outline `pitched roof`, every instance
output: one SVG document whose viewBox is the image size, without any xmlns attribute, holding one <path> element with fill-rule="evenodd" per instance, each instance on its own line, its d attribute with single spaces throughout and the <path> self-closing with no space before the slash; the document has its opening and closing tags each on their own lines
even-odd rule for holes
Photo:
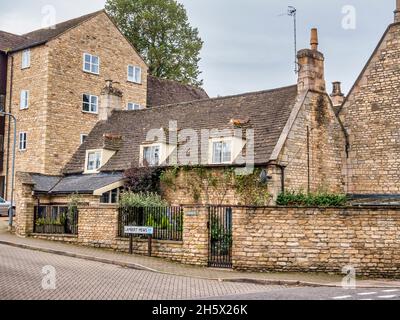
<svg viewBox="0 0 400 320">
<path fill-rule="evenodd" d="M 99 122 L 92 131 L 83 145 L 78 149 L 64 169 L 65 174 L 81 173 L 84 169 L 86 150 L 102 148 L 102 138 L 105 133 L 121 134 L 123 142 L 122 148 L 102 167 L 100 171 L 122 171 L 139 164 L 140 147 L 146 140 L 147 133 L 152 129 L 169 128 L 169 120 L 176 120 L 179 129 L 193 129 L 198 132 L 203 129 L 232 129 L 231 119 L 247 119 L 247 126 L 254 129 L 255 164 L 263 164 L 267 163 L 295 104 L 297 95 L 297 85 L 282 88 L 233 96 L 202 100 L 135 111 L 114 111 L 108 121 Z"/>
<path fill-rule="evenodd" d="M 63 22 L 57 24 L 48 28 L 41 29 L 19 36 L 25 40 L 20 43 L 16 43 L 12 47 L 12 51 L 17 51 L 29 48 L 35 46 L 43 44 L 59 36 L 70 29 L 75 27 L 82 23 L 105 11 L 101 10 L 96 12 L 92 13 L 73 19 Z"/>
<path fill-rule="evenodd" d="M 34 187 L 34 191 L 38 193 L 55 194 L 60 194 L 81 193 L 92 194 L 94 191 L 124 179 L 123 175 L 120 173 L 99 173 L 101 174 L 81 175 L 74 175 L 65 177 L 57 176 L 49 176 L 37 174 L 30 174 Z"/>
<path fill-rule="evenodd" d="M 27 40 L 28 39 L 23 36 L 12 34 L 4 31 L 0 31 L 0 51 L 6 51 L 10 50 L 15 47 L 22 45 L 23 43 L 27 41 Z"/>
<path fill-rule="evenodd" d="M 147 106 L 150 107 L 159 106 L 178 103 L 191 101 L 209 98 L 208 94 L 201 88 L 196 87 L 182 84 L 176 81 L 162 79 L 152 76 L 148 76 L 148 84 Z"/>
</svg>

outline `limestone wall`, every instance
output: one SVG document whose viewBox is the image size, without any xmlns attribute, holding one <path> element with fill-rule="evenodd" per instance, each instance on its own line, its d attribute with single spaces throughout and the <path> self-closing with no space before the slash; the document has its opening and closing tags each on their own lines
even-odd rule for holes
<svg viewBox="0 0 400 320">
<path fill-rule="evenodd" d="M 400 209 L 374 208 L 314 209 L 310 208 L 234 208 L 233 221 L 233 264 L 235 268 L 240 270 L 281 272 L 328 272 L 340 274 L 344 266 L 354 266 L 358 275 L 391 277 L 400 275 Z"/>
</svg>

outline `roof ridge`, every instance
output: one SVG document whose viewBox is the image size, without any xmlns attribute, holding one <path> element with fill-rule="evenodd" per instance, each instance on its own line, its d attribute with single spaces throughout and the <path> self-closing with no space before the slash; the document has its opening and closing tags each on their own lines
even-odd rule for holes
<svg viewBox="0 0 400 320">
<path fill-rule="evenodd" d="M 89 18 L 92 16 L 94 16 L 101 13 L 101 12 L 105 12 L 105 9 L 103 9 L 96 11 L 80 16 L 66 20 L 62 21 L 48 27 L 36 29 L 22 35 L 28 39 L 30 39 L 27 35 L 44 30 L 50 29 L 59 25 L 79 19 Z"/>
<path fill-rule="evenodd" d="M 231 95 L 220 97 L 208 98 L 195 100 L 184 102 L 172 104 L 163 105 L 155 107 L 141 109 L 139 110 L 114 110 L 113 113 L 133 112 L 141 112 L 145 111 L 171 107 L 188 105 L 194 103 L 209 101 L 216 101 L 229 99 L 234 98 L 243 97 L 251 95 L 267 93 L 278 91 L 280 91 L 291 88 L 297 87 L 296 83 L 293 85 L 272 89 L 250 92 L 240 94 L 232 95 Z"/>
<path fill-rule="evenodd" d="M 158 80 L 171 82 L 180 84 L 180 85 L 189 87 L 202 90 L 205 91 L 204 89 L 195 85 L 187 84 L 181 82 L 177 80 L 175 80 L 163 78 L 149 74 L 148 76 L 154 78 Z"/>
<path fill-rule="evenodd" d="M 6 34 L 14 36 L 19 37 L 26 39 L 29 39 L 23 35 L 21 35 L 17 34 L 2 30 L 0 30 L 0 33 L 6 33 Z"/>
</svg>

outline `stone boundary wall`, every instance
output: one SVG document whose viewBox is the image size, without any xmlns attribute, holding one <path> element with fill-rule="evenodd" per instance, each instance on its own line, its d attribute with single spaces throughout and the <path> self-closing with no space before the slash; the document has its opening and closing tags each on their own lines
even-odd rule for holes
<svg viewBox="0 0 400 320">
<path fill-rule="evenodd" d="M 89 206 L 79 207 L 78 236 L 60 235 L 30 234 L 31 237 L 48 240 L 65 242 L 87 246 L 114 250 L 127 253 L 129 250 L 129 239 L 122 238 L 118 237 L 118 207 L 106 205 L 104 206 Z M 162 258 L 193 265 L 207 266 L 208 260 L 208 231 L 207 227 L 208 215 L 208 209 L 204 207 L 194 207 L 184 207 L 184 220 L 183 241 L 175 241 L 153 240 L 152 245 L 152 256 Z M 147 255 L 148 251 L 148 244 L 147 240 L 134 238 L 133 245 L 133 250 L 134 254 Z"/>
<path fill-rule="evenodd" d="M 341 208 L 323 209 L 301 208 L 234 208 L 233 223 L 233 264 L 235 269 L 242 270 L 273 272 L 324 272 L 341 274 L 344 266 L 353 266 L 356 270 L 357 275 L 388 277 L 400 276 L 400 208 Z"/>
<path fill-rule="evenodd" d="M 245 271 L 280 272 L 319 272 L 341 274 L 344 267 L 351 266 L 355 268 L 357 275 L 385 277 L 400 277 L 400 208 L 367 207 L 359 208 L 317 208 L 245 207 L 233 206 L 233 244 L 232 253 L 234 269 Z M 200 206 L 184 207 L 184 222 L 183 241 L 179 242 L 153 240 L 153 256 L 167 259 L 186 264 L 207 266 L 209 245 L 207 224 L 208 220 L 208 207 Z M 43 239 L 68 242 L 88 246 L 110 249 L 122 252 L 128 252 L 129 240 L 118 238 L 117 230 L 118 212 L 117 207 L 103 206 L 96 207 L 87 206 L 79 208 L 79 236 L 47 235 L 32 234 L 31 236 Z M 133 247 L 134 254 L 147 255 L 147 240 L 135 239 Z"/>
</svg>

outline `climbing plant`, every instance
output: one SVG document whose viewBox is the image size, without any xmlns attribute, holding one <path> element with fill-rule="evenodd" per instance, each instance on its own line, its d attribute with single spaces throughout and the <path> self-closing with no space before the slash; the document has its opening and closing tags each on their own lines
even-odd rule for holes
<svg viewBox="0 0 400 320">
<path fill-rule="evenodd" d="M 227 197 L 232 189 L 233 190 L 241 205 L 267 205 L 271 198 L 266 185 L 262 185 L 259 181 L 261 170 L 257 168 L 251 175 L 236 175 L 234 168 L 214 169 L 199 166 L 197 167 L 185 167 L 179 168 L 177 167 L 165 170 L 160 176 L 160 180 L 163 190 L 174 190 L 172 191 L 183 190 L 190 194 L 194 203 L 205 203 L 222 204 L 226 203 Z"/>
</svg>

